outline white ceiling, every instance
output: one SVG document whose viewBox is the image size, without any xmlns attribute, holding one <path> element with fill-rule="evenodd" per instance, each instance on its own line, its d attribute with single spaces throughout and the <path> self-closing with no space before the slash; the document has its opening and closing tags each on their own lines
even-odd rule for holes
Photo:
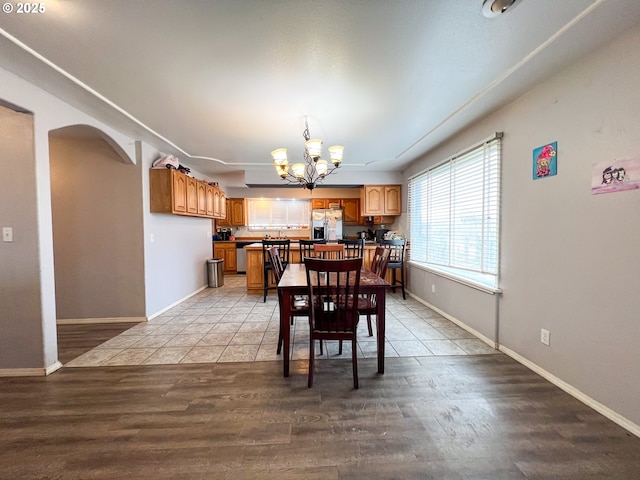
<svg viewBox="0 0 640 480">
<path fill-rule="evenodd" d="M 289 147 L 290 160 L 302 159 L 304 119 L 307 115 L 311 136 L 322 138 L 326 147 L 337 143 L 345 146 L 344 172 L 399 170 L 458 130 L 493 111 L 640 21 L 640 0 L 519 0 L 503 15 L 487 19 L 481 12 L 482 0 L 47 0 L 45 14 L 0 14 L 0 65 L 22 76 L 129 135 L 148 142 L 165 152 L 177 154 L 184 164 L 211 176 L 265 168 L 264 185 L 280 183 L 271 166 L 271 149 Z M 341 184 L 339 175 L 327 177 L 326 184 Z"/>
</svg>

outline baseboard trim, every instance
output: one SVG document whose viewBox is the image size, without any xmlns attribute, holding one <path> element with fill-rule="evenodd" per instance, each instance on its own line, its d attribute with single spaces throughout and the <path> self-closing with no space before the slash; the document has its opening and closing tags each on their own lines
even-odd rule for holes
<svg viewBox="0 0 640 480">
<path fill-rule="evenodd" d="M 421 298 L 410 292 L 406 292 L 413 298 L 441 315 L 481 340 L 492 348 L 498 350 L 499 348 L 499 344 L 493 340 L 467 325 L 463 322 L 440 309 Z"/>
<path fill-rule="evenodd" d="M 44 368 L 26 368 L 4 369 L 0 369 L 0 377 L 27 377 L 46 376 L 53 373 L 59 369 L 63 366 L 61 362 L 57 361 L 48 367 Z"/>
<path fill-rule="evenodd" d="M 144 317 L 107 317 L 103 318 L 87 318 L 65 319 L 57 319 L 57 325 L 74 325 L 89 324 L 112 323 L 133 323 L 146 322 L 148 318 Z"/>
<path fill-rule="evenodd" d="M 512 350 L 501 344 L 499 350 L 544 378 L 567 393 L 612 421 L 636 436 L 640 438 L 640 426 L 632 422 L 608 407 L 595 400 L 569 384 Z"/>
<path fill-rule="evenodd" d="M 172 308 L 178 305 L 184 301 L 192 297 L 198 293 L 208 288 L 206 284 L 204 286 L 178 300 L 168 306 L 157 312 L 147 317 L 149 321 L 150 320 L 155 318 L 161 315 Z"/>
</svg>

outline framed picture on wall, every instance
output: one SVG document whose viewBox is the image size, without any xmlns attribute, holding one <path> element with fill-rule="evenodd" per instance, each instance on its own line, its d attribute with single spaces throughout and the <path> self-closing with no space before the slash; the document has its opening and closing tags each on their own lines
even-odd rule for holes
<svg viewBox="0 0 640 480">
<path fill-rule="evenodd" d="M 639 189 L 640 187 L 640 156 L 631 158 L 605 161 L 594 164 L 592 170 L 592 181 L 591 188 L 592 194 L 600 194 Z"/>
<path fill-rule="evenodd" d="M 557 142 L 553 142 L 537 148 L 533 149 L 533 180 L 546 177 L 557 175 Z"/>
</svg>

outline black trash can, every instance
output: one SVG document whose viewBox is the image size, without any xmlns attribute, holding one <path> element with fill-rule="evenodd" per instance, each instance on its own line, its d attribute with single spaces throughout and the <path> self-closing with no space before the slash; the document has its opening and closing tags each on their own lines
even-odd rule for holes
<svg viewBox="0 0 640 480">
<path fill-rule="evenodd" d="M 221 259 L 209 259 L 207 262 L 208 286 L 213 288 L 220 287 L 224 285 L 224 259 L 220 258 Z"/>
</svg>

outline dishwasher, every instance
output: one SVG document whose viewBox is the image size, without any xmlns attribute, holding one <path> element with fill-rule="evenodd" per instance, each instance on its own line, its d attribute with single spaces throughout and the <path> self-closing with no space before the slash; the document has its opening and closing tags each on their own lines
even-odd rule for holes
<svg viewBox="0 0 640 480">
<path fill-rule="evenodd" d="M 252 244 L 253 242 L 247 241 L 249 242 L 236 242 L 236 264 L 237 268 L 236 269 L 238 274 L 246 274 L 246 250 L 244 250 L 244 246 Z"/>
</svg>

